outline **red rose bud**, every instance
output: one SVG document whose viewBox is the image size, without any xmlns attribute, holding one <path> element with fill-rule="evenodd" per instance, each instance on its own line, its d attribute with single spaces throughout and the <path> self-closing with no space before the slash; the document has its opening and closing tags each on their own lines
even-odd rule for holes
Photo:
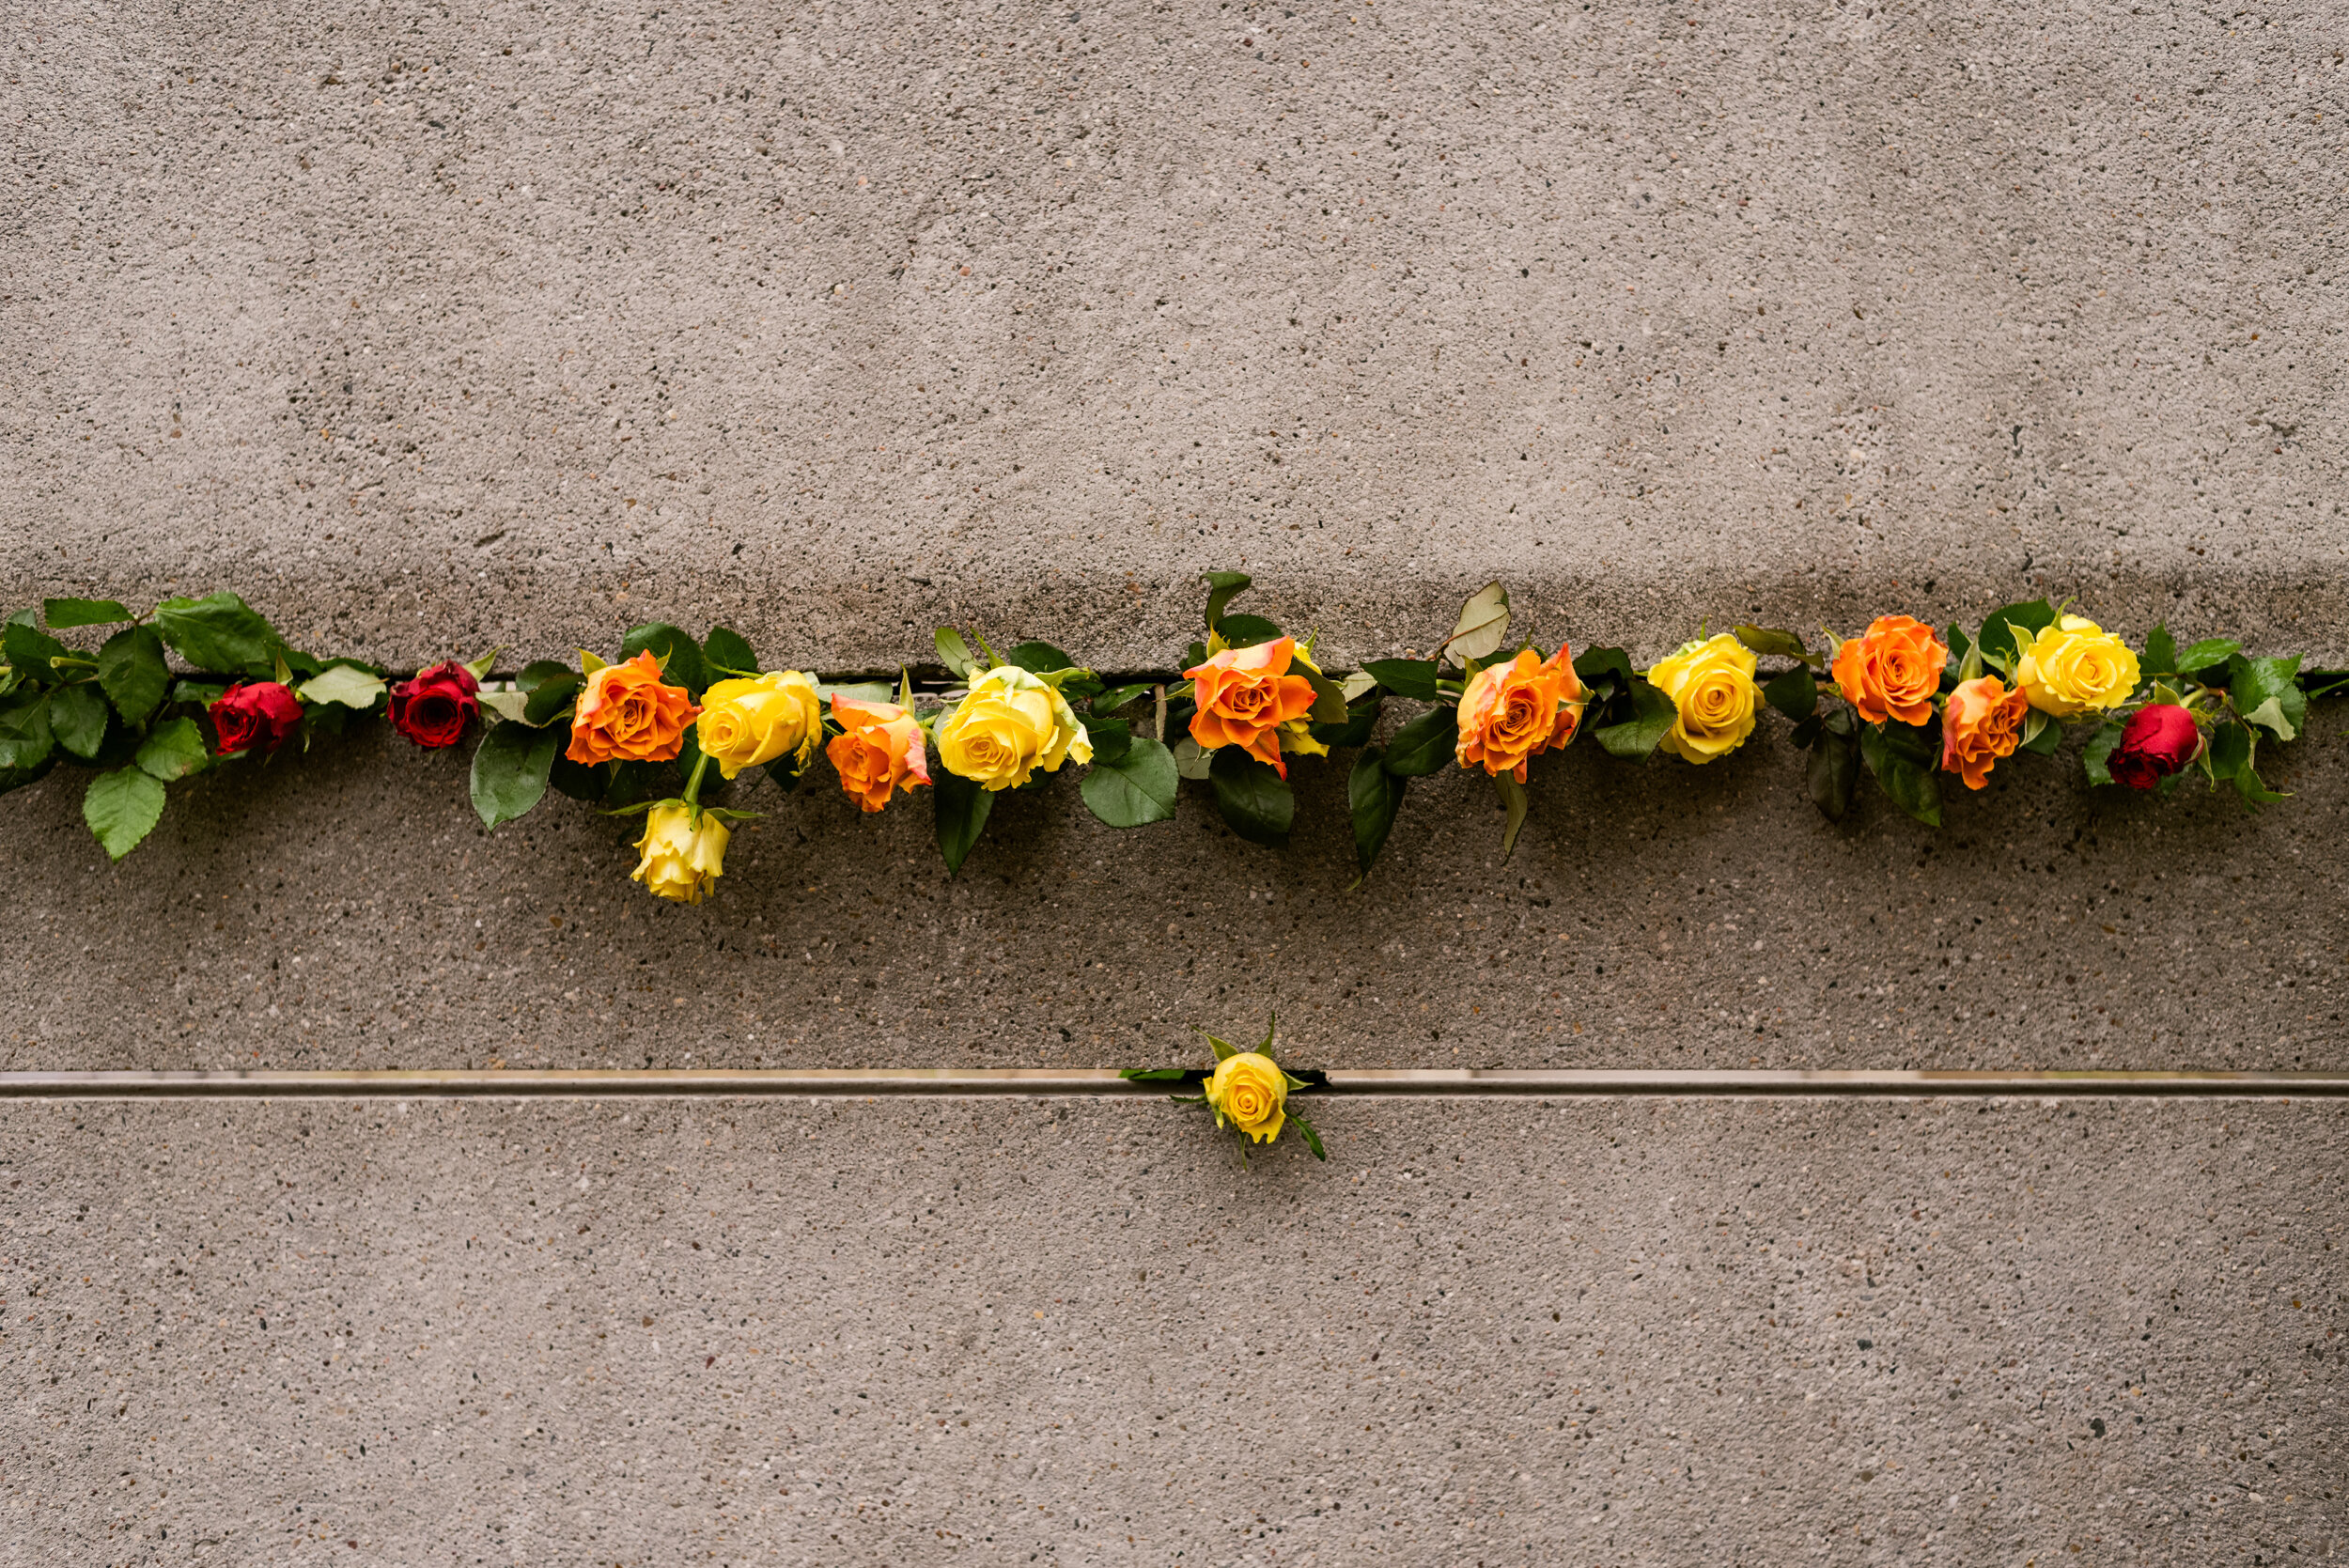
<svg viewBox="0 0 2349 1568">
<path fill-rule="evenodd" d="M 421 748 L 439 749 L 456 745 L 469 723 L 478 718 L 477 679 L 462 663 L 449 661 L 420 671 L 415 676 L 390 689 L 389 714 L 394 727 Z"/>
<path fill-rule="evenodd" d="M 289 688 L 274 681 L 234 685 L 208 709 L 217 731 L 220 752 L 224 754 L 252 751 L 272 753 L 299 727 L 303 710 Z"/>
<path fill-rule="evenodd" d="M 2201 755 L 2205 741 L 2192 715 L 2185 707 L 2172 705 L 2153 705 L 2139 709 L 2126 723 L 2121 741 L 2107 762 L 2113 780 L 2134 789 L 2150 789 L 2195 762 Z"/>
</svg>

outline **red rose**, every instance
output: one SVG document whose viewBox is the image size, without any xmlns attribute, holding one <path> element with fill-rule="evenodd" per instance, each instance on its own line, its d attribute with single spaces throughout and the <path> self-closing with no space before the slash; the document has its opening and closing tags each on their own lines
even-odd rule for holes
<svg viewBox="0 0 2349 1568">
<path fill-rule="evenodd" d="M 2135 789 L 2149 789 L 2192 764 L 2201 754 L 2204 739 L 2193 717 L 2186 707 L 2172 705 L 2152 705 L 2139 709 L 2126 723 L 2119 745 L 2108 758 L 2108 767 L 2114 781 Z"/>
<path fill-rule="evenodd" d="M 265 754 L 274 751 L 299 727 L 303 710 L 289 688 L 275 681 L 234 685 L 208 709 L 217 731 L 221 754 L 256 751 Z"/>
<path fill-rule="evenodd" d="M 392 687 L 389 701 L 390 719 L 395 728 L 420 747 L 436 750 L 457 744 L 468 724 L 478 717 L 477 680 L 466 666 L 450 660 L 419 672 L 413 678 Z"/>
</svg>

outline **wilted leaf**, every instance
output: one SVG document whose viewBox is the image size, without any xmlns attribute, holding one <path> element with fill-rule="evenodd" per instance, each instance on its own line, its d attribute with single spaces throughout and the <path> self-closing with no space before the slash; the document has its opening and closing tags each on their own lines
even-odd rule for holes
<svg viewBox="0 0 2349 1568">
<path fill-rule="evenodd" d="M 332 703 L 361 711 L 371 709 L 386 690 L 384 679 L 371 672 L 348 664 L 334 664 L 304 683 L 299 690 L 299 695 L 312 703 Z"/>
<path fill-rule="evenodd" d="M 1512 620 L 1506 589 L 1497 581 L 1487 584 L 1466 602 L 1453 633 L 1445 644 L 1445 651 L 1457 662 L 1489 658 L 1501 647 Z"/>
</svg>

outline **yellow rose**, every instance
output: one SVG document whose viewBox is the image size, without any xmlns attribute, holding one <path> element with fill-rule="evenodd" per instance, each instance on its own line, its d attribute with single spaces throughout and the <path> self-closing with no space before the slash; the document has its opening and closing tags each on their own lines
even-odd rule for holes
<svg viewBox="0 0 2349 1568">
<path fill-rule="evenodd" d="M 1283 1107 L 1287 1086 L 1287 1077 L 1271 1058 L 1257 1052 L 1241 1052 L 1221 1060 L 1204 1091 L 1220 1126 L 1228 1119 L 1254 1141 L 1268 1142 L 1276 1139 L 1285 1122 Z"/>
<path fill-rule="evenodd" d="M 703 709 L 697 722 L 697 738 L 702 752 L 713 760 L 725 779 L 734 780 L 742 770 L 793 753 L 795 768 L 804 769 L 822 736 L 824 705 L 812 676 L 798 671 L 765 673 L 754 678 L 730 678 L 711 685 L 705 693 Z"/>
<path fill-rule="evenodd" d="M 2043 629 L 2021 653 L 2015 671 L 2016 684 L 2026 692 L 2030 706 L 2056 718 L 2069 718 L 2090 710 L 2108 709 L 2127 700 L 2140 681 L 2137 656 L 2119 639 L 2085 618 L 2064 614 L 2056 625 Z"/>
<path fill-rule="evenodd" d="M 663 802 L 648 810 L 645 833 L 635 846 L 641 852 L 640 863 L 631 876 L 658 896 L 696 905 L 708 895 L 723 871 L 723 857 L 731 834 L 719 816 L 704 814 L 696 826 L 692 810 L 681 802 Z"/>
<path fill-rule="evenodd" d="M 1757 657 L 1733 635 L 1725 633 L 1688 644 L 1648 671 L 1646 678 L 1672 700 L 1678 717 L 1660 745 L 1694 764 L 1707 763 L 1739 747 L 1752 731 L 1760 691 L 1752 678 Z"/>
<path fill-rule="evenodd" d="M 1001 666 L 972 681 L 968 695 L 936 724 L 934 731 L 941 762 L 951 773 L 978 783 L 991 792 L 1025 785 L 1036 767 L 1053 772 L 1068 758 L 1089 763 L 1092 753 L 1086 730 L 1060 691 L 1032 673 L 1014 666 Z"/>
</svg>

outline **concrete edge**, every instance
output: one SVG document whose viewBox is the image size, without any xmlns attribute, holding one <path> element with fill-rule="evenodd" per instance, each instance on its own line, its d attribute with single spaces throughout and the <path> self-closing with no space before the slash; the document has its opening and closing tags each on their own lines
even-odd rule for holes
<svg viewBox="0 0 2349 1568">
<path fill-rule="evenodd" d="M 636 1096 L 822 1097 L 1146 1095 L 1164 1093 L 1169 1084 L 1126 1080 L 1116 1069 L 878 1068 L 853 1069 L 20 1071 L 0 1073 L 0 1099 L 128 1099 L 329 1097 L 614 1097 Z M 2274 1097 L 2349 1098 L 2349 1072 L 1875 1070 L 1357 1069 L 1330 1071 L 1313 1092 L 1349 1096 L 1999 1097 L 2004 1096 Z"/>
</svg>

